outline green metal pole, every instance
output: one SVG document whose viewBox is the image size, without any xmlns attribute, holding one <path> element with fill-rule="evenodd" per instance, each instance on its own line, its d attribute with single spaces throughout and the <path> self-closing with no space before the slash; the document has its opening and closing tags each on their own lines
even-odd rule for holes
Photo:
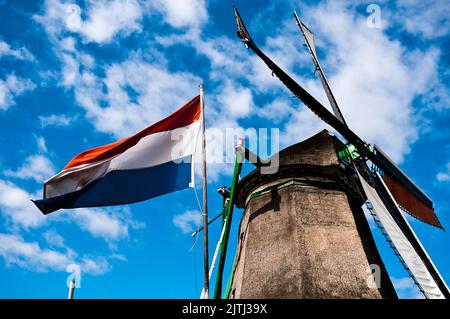
<svg viewBox="0 0 450 319">
<path fill-rule="evenodd" d="M 227 250 L 228 243 L 231 224 L 234 205 L 235 190 L 241 171 L 244 158 L 243 149 L 242 144 L 239 144 L 236 149 L 236 153 L 234 170 L 232 182 L 230 189 L 230 195 L 229 200 L 226 211 L 225 224 L 224 226 L 225 228 L 224 238 L 221 244 L 220 256 L 214 294 L 214 299 L 221 299 L 222 295 L 222 287 L 223 273 Z"/>
<path fill-rule="evenodd" d="M 232 267 L 230 274 L 230 276 L 228 279 L 227 284 L 225 287 L 224 299 L 229 299 L 230 291 L 231 293 L 231 288 L 235 271 L 236 262 L 237 256 L 237 251 L 236 251 Z"/>
</svg>

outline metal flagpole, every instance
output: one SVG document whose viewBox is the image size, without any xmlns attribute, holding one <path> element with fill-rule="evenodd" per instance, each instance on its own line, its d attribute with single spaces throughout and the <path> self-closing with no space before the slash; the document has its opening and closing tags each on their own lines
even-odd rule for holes
<svg viewBox="0 0 450 319">
<path fill-rule="evenodd" d="M 204 85 L 200 84 L 200 101 L 201 107 L 202 129 L 202 155 L 203 167 L 202 171 L 203 179 L 203 219 L 204 247 L 204 298 L 209 300 L 209 264 L 208 241 L 208 218 L 207 195 L 207 183 L 206 160 L 206 149 L 205 132 L 204 97 L 204 93 L 203 86 Z"/>
<path fill-rule="evenodd" d="M 75 288 L 75 279 L 74 279 L 70 281 L 69 286 L 68 298 L 66 299 L 73 299 Z"/>
</svg>

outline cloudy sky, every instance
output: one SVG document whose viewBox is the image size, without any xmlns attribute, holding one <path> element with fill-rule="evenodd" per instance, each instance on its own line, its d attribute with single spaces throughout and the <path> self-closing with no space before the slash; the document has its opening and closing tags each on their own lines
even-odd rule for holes
<svg viewBox="0 0 450 319">
<path fill-rule="evenodd" d="M 189 236 L 200 220 L 199 209 L 192 188 L 149 201 L 122 207 L 60 211 L 44 217 L 28 199 L 42 196 L 42 182 L 60 170 L 76 153 L 132 134 L 167 115 L 198 94 L 198 84 L 205 83 L 208 148 L 230 149 L 230 141 L 222 141 L 219 133 L 228 128 L 279 128 L 281 148 L 295 143 L 327 127 L 291 95 L 256 57 L 242 45 L 236 35 L 232 4 L 237 4 L 255 42 L 321 101 L 328 105 L 292 15 L 294 8 L 315 34 L 318 54 L 345 117 L 352 128 L 370 143 L 377 143 L 434 199 L 439 218 L 446 229 L 450 228 L 450 132 L 447 124 L 450 119 L 449 75 L 449 7 L 444 0 L 350 1 L 237 1 L 202 0 L 22 1 L 0 0 L 0 187 L 0 297 L 67 297 L 67 265 L 80 265 L 82 280 L 76 296 L 87 298 L 134 298 L 198 297 L 202 283 L 201 238 L 196 242 Z M 450 234 L 410 219 L 418 235 L 445 279 L 450 282 Z M 400 296 L 417 297 L 418 293 L 375 227 L 375 237 Z M 219 211 L 221 201 L 215 191 L 220 186 L 229 184 L 233 163 L 209 164 L 209 203 L 211 216 Z M 231 250 L 235 247 L 236 228 L 242 212 L 237 210 L 231 238 Z M 370 4 L 376 4 L 380 10 L 380 25 L 374 23 Z M 211 227 L 211 241 L 214 245 L 219 235 L 218 224 Z M 243 169 L 247 172 L 253 168 L 248 164 Z"/>
</svg>

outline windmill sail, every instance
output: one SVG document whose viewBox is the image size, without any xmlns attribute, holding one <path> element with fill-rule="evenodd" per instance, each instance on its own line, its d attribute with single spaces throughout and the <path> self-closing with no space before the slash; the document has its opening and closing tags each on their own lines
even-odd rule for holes
<svg viewBox="0 0 450 319">
<path fill-rule="evenodd" d="M 450 298 L 450 292 L 448 287 L 432 261 L 406 219 L 402 213 L 398 204 L 381 177 L 378 173 L 375 173 L 374 180 L 376 189 L 380 197 L 381 197 L 392 216 L 418 254 L 441 291 L 446 298 Z"/>
<path fill-rule="evenodd" d="M 314 36 L 312 32 L 303 24 L 295 11 L 294 10 L 294 15 L 296 19 L 298 25 L 305 39 L 306 44 L 309 49 L 312 58 L 315 65 L 316 71 L 318 71 L 318 75 L 326 94 L 332 108 L 334 114 L 341 122 L 347 126 L 347 123 L 346 123 L 342 113 L 332 92 L 329 84 L 326 78 L 317 56 L 314 40 Z"/>
<path fill-rule="evenodd" d="M 300 85 L 295 81 L 266 55 L 257 46 L 252 39 L 240 16 L 235 6 L 235 16 L 238 29 L 238 35 L 245 44 L 249 48 L 258 55 L 287 88 L 299 99 L 314 113 L 326 123 L 335 129 L 339 133 L 351 144 L 355 146 L 361 156 L 368 159 L 381 170 L 384 172 L 392 173 L 394 177 L 402 176 L 406 176 L 400 169 L 383 158 L 370 150 L 367 144 L 346 125 L 341 121 L 311 95 Z M 433 207 L 431 200 L 423 202 L 427 196 L 417 187 L 413 187 L 414 183 L 408 183 L 403 186 L 410 190 L 414 190 L 414 192 L 410 192 L 411 198 L 414 198 L 429 208 Z M 428 220 L 424 220 L 438 227 L 442 227 L 438 221 L 433 211 L 433 217 Z M 395 180 L 402 185 L 410 179 L 407 178 Z M 418 210 L 409 211 L 412 214 Z M 432 223 L 435 218 L 436 222 Z M 416 216 L 420 216 L 418 212 Z M 403 207 L 406 209 L 409 207 Z"/>
<path fill-rule="evenodd" d="M 391 160 L 383 153 L 379 147 L 375 145 L 374 150 L 374 155 L 383 165 L 383 179 L 395 199 L 399 204 L 403 210 L 422 221 L 437 227 L 443 228 L 436 216 L 431 199 Z M 322 84 L 333 110 L 334 114 L 343 124 L 347 125 L 335 99 L 320 63 L 316 52 L 313 33 L 306 27 L 300 19 L 294 10 L 294 15 L 298 25 L 304 37 Z"/>
<path fill-rule="evenodd" d="M 383 180 L 392 195 L 401 208 L 414 217 L 424 222 L 440 228 L 443 228 L 434 211 L 432 200 L 396 165 L 376 144 L 374 147 L 374 154 L 379 161 L 383 163 Z"/>
<path fill-rule="evenodd" d="M 243 22 L 236 7 L 234 9 L 238 31 L 238 35 L 245 44 L 249 48 L 259 56 L 287 88 L 299 99 L 314 113 L 325 122 L 335 129 L 349 142 L 355 146 L 362 155 L 369 157 L 371 152 L 366 143 L 362 140 L 360 138 L 318 101 L 296 82 L 258 48 L 251 38 L 248 31 Z"/>
<path fill-rule="evenodd" d="M 407 237 L 398 222 L 399 215 L 403 218 L 397 207 L 388 207 L 380 196 L 379 191 L 367 183 L 357 170 L 359 179 L 369 202 L 371 205 L 371 213 L 377 223 L 384 231 L 385 235 L 390 242 L 392 247 L 396 252 L 399 258 L 425 297 L 431 299 L 441 299 L 449 297 L 448 289 L 420 243 L 409 227 L 406 220 L 404 220 L 403 226 L 407 226 L 411 232 Z M 383 186 L 378 174 L 373 180 L 378 180 L 378 188 Z M 397 210 L 396 215 L 392 214 L 395 209 Z M 394 219 L 393 215 L 398 218 Z"/>
<path fill-rule="evenodd" d="M 374 150 L 374 156 L 383 164 L 383 179 L 395 199 L 399 204 L 403 210 L 422 221 L 437 227 L 443 228 L 436 216 L 431 199 L 413 182 L 402 172 L 400 168 L 383 153 L 379 147 L 375 145 Z M 347 125 L 342 114 L 318 59 L 315 46 L 313 33 L 304 25 L 295 11 L 293 12 L 298 25 L 304 37 L 305 41 L 310 53 L 322 84 L 333 110 L 334 115 L 344 124 Z"/>
</svg>

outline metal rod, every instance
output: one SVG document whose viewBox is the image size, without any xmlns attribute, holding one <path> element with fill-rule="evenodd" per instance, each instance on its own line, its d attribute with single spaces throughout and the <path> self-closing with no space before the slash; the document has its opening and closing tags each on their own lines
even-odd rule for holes
<svg viewBox="0 0 450 319">
<path fill-rule="evenodd" d="M 73 299 L 74 295 L 75 287 L 75 281 L 74 279 L 70 281 L 69 286 L 68 298 L 66 299 Z"/>
<path fill-rule="evenodd" d="M 223 214 L 222 212 L 219 214 L 211 220 L 208 222 L 208 226 L 209 225 L 220 217 L 224 215 Z M 191 235 L 193 237 L 197 235 L 198 233 L 202 231 L 204 227 L 203 226 L 199 228 Z"/>
<path fill-rule="evenodd" d="M 270 157 L 268 160 L 264 160 L 260 158 L 257 154 L 254 153 L 246 147 L 244 147 L 245 153 L 245 159 L 257 167 L 260 168 L 260 167 L 269 166 L 271 165 L 271 162 Z"/>
<path fill-rule="evenodd" d="M 203 217 L 204 239 L 204 295 L 205 299 L 209 299 L 209 263 L 208 240 L 208 217 L 207 194 L 207 182 L 206 159 L 206 151 L 205 128 L 205 124 L 204 101 L 204 93 L 203 86 L 204 85 L 200 84 L 200 100 L 201 108 L 202 130 L 202 155 L 203 167 L 202 171 L 203 179 Z"/>
</svg>

